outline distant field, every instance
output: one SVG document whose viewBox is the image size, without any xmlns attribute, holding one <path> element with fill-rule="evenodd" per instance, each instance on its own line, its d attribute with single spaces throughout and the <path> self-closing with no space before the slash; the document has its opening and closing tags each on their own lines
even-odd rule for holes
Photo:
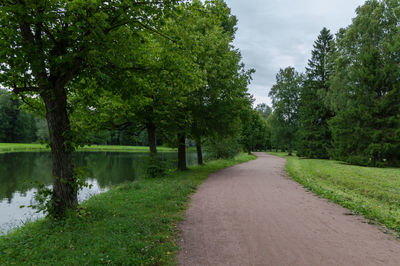
<svg viewBox="0 0 400 266">
<path fill-rule="evenodd" d="M 146 146 L 128 146 L 106 145 L 92 145 L 90 146 L 86 146 L 78 149 L 78 151 L 108 151 L 129 152 L 146 152 L 150 149 Z M 50 149 L 44 144 L 32 144 L 10 143 L 0 143 L 0 153 L 15 152 L 41 151 L 45 151 Z M 157 147 L 157 150 L 164 152 L 175 151 L 176 149 L 164 147 Z"/>
<path fill-rule="evenodd" d="M 363 215 L 372 221 L 384 224 L 389 228 L 394 230 L 400 234 L 400 168 L 380 168 L 364 167 L 349 165 L 336 161 L 328 160 L 302 159 L 294 156 L 290 157 L 283 153 L 270 153 L 287 159 L 287 164 L 286 168 L 291 177 L 316 194 L 328 199 L 345 207 L 353 211 L 354 213 Z"/>
<path fill-rule="evenodd" d="M 34 151 L 41 151 L 48 150 L 48 148 L 43 144 L 32 144 L 12 143 L 0 143 L 0 153 L 15 152 Z"/>
</svg>

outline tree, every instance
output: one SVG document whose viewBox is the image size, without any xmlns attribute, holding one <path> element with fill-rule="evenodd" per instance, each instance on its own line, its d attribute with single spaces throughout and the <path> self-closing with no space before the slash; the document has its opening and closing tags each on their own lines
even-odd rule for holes
<svg viewBox="0 0 400 266">
<path fill-rule="evenodd" d="M 36 140 L 36 129 L 37 131 L 36 123 L 34 115 L 21 108 L 23 103 L 18 99 L 14 99 L 10 93 L 0 88 L 0 142 L 32 142 Z"/>
<path fill-rule="evenodd" d="M 299 106 L 300 92 L 303 80 L 303 76 L 296 71 L 293 67 L 288 67 L 284 69 L 281 69 L 276 76 L 276 84 L 270 89 L 269 96 L 271 97 L 274 110 L 273 129 L 276 132 L 273 134 L 279 138 L 279 144 L 283 145 L 288 150 L 288 154 L 291 155 L 292 151 L 295 146 L 297 136 L 299 119 L 299 111 L 298 113 Z"/>
<path fill-rule="evenodd" d="M 335 62 L 334 72 L 330 80 L 331 86 L 329 93 L 332 106 L 337 114 L 329 123 L 333 137 L 333 143 L 332 156 L 337 159 L 356 164 L 373 166 L 400 165 L 400 119 L 399 115 L 400 105 L 400 60 L 398 53 L 400 46 L 400 34 L 398 30 L 398 14 L 394 11 L 399 9 L 400 5 L 398 1 L 387 0 L 381 1 L 372 0 L 367 2 L 357 10 L 357 16 L 349 27 L 340 31 L 337 37 L 334 54 Z"/>
<path fill-rule="evenodd" d="M 202 2 L 193 2 L 193 6 L 197 13 L 198 18 L 193 31 L 198 41 L 198 46 L 193 52 L 196 56 L 196 62 L 205 74 L 205 84 L 190 93 L 189 107 L 192 118 L 189 134 L 196 141 L 198 164 L 202 164 L 202 140 L 209 138 L 219 139 L 222 137 L 233 136 L 240 128 L 240 116 L 250 107 L 251 101 L 247 88 L 254 70 L 245 70 L 244 64 L 241 61 L 241 54 L 234 48 L 232 43 L 235 35 L 237 20 L 235 16 L 231 15 L 231 11 L 224 1 L 206 1 L 202 11 L 195 5 Z"/>
<path fill-rule="evenodd" d="M 133 48 L 131 44 L 136 32 L 156 25 L 160 16 L 165 15 L 173 1 L 151 2 L 118 1 L 111 4 L 106 1 L 75 0 L 71 1 L 50 0 L 46 1 L 2 1 L 0 5 L 0 84 L 7 88 L 12 88 L 14 93 L 27 97 L 40 98 L 44 103 L 50 136 L 54 183 L 53 188 L 53 213 L 57 216 L 62 216 L 68 208 L 72 208 L 77 205 L 77 186 L 71 161 L 74 148 L 74 134 L 71 130 L 69 114 L 72 107 L 68 101 L 69 95 L 73 94 L 77 84 L 89 73 L 100 73 L 117 66 L 116 74 L 126 68 L 133 68 L 129 54 L 120 54 L 128 47 Z"/>
<path fill-rule="evenodd" d="M 300 96 L 300 118 L 299 139 L 297 145 L 297 155 L 312 158 L 329 158 L 329 151 L 332 141 L 330 131 L 328 125 L 328 120 L 334 115 L 327 105 L 325 99 L 328 92 L 329 86 L 328 82 L 330 73 L 328 59 L 328 54 L 331 50 L 333 36 L 328 29 L 323 28 L 314 44 L 311 58 L 308 62 L 308 66 L 306 69 L 306 78 Z"/>
<path fill-rule="evenodd" d="M 247 118 L 244 122 L 242 126 L 241 137 L 241 142 L 249 154 L 253 151 L 259 149 L 266 149 L 266 135 L 267 133 L 266 122 L 258 112 L 257 110 L 250 109 Z"/>
<path fill-rule="evenodd" d="M 265 103 L 261 103 L 257 105 L 255 109 L 262 117 L 265 121 L 272 113 L 272 108 Z"/>
</svg>

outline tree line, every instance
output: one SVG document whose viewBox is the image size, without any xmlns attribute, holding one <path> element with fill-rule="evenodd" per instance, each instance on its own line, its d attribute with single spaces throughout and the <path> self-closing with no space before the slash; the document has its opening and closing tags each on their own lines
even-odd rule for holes
<svg viewBox="0 0 400 266">
<path fill-rule="evenodd" d="M 251 108 L 253 100 L 247 89 L 254 69 L 245 69 L 240 53 L 233 45 L 236 29 L 237 20 L 223 0 L 197 1 L 179 1 L 175 0 L 155 1 L 119 1 L 83 0 L 63 1 L 59 0 L 33 1 L 1 1 L 0 6 L 0 85 L 19 96 L 25 108 L 47 120 L 52 159 L 53 188 L 48 209 L 56 217 L 62 217 L 68 209 L 77 207 L 77 191 L 80 185 L 72 160 L 72 153 L 78 146 L 86 144 L 105 132 L 129 132 L 133 135 L 145 131 L 151 155 L 157 157 L 157 140 L 178 148 L 178 169 L 186 170 L 186 142 L 189 138 L 195 143 L 198 153 L 199 164 L 202 164 L 202 147 L 205 142 L 216 151 L 217 157 L 231 155 L 245 145 L 249 147 L 254 144 L 249 132 L 242 124 L 253 119 L 255 111 Z M 234 143 L 227 152 L 227 146 L 220 144 L 228 139 Z"/>
<path fill-rule="evenodd" d="M 274 110 L 268 121 L 270 135 L 269 142 L 270 148 L 284 148 L 290 152 L 296 148 L 298 156 L 312 158 L 331 158 L 354 164 L 369 166 L 400 166 L 400 46 L 399 18 L 400 2 L 391 0 L 369 0 L 357 9 L 357 14 L 351 25 L 338 31 L 335 37 L 328 29 L 323 28 L 314 44 L 311 57 L 304 73 L 299 73 L 292 67 L 281 69 L 276 77 L 276 83 L 269 92 Z"/>
</svg>

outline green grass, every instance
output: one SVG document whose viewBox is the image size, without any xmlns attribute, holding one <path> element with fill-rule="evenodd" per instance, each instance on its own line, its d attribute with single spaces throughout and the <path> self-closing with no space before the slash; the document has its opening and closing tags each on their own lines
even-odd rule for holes
<svg viewBox="0 0 400 266">
<path fill-rule="evenodd" d="M 349 209 L 354 213 L 363 215 L 371 221 L 380 223 L 393 230 L 398 234 L 400 233 L 400 168 L 378 168 L 355 166 L 336 161 L 330 160 L 302 159 L 294 156 L 290 157 L 282 153 L 269 153 L 287 158 L 287 163 L 286 167 L 287 171 L 291 177 L 316 194 L 328 199 Z"/>
<path fill-rule="evenodd" d="M 15 152 L 37 151 L 43 151 L 50 150 L 43 144 L 31 144 L 13 143 L 0 143 L 0 153 Z"/>
<path fill-rule="evenodd" d="M 146 146 L 129 146 L 107 145 L 92 145 L 88 146 L 82 147 L 76 151 L 90 151 L 97 152 L 103 151 L 116 152 L 148 152 L 149 148 Z M 11 143 L 0 143 L 0 153 L 17 152 L 49 151 L 50 149 L 44 144 L 33 144 Z M 157 151 L 164 152 L 176 151 L 176 149 L 164 147 L 157 147 Z"/>
<path fill-rule="evenodd" d="M 116 187 L 105 193 L 93 197 L 82 204 L 80 214 L 70 213 L 64 223 L 55 223 L 47 219 L 28 224 L 0 238 L 0 265 L 99 265 L 103 264 L 122 265 L 176 265 L 175 253 L 178 249 L 177 236 L 177 223 L 181 221 L 190 196 L 201 182 L 211 173 L 224 168 L 256 158 L 242 154 L 234 159 L 212 161 L 203 166 L 191 167 L 188 171 L 174 172 L 163 178 L 153 179 L 142 179 Z"/>
</svg>

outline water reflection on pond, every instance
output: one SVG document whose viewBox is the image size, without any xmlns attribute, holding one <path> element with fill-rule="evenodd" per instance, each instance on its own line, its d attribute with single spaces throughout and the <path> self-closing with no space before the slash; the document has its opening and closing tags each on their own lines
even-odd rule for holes
<svg viewBox="0 0 400 266">
<path fill-rule="evenodd" d="M 41 215 L 28 208 L 20 208 L 21 205 L 30 205 L 38 186 L 36 182 L 50 186 L 52 183 L 50 154 L 45 152 L 25 152 L 23 153 L 12 153 L 0 154 L 0 234 L 14 227 L 22 224 L 26 221 L 38 218 Z M 106 191 L 112 185 L 116 185 L 128 181 L 132 181 L 136 178 L 144 174 L 148 153 L 105 152 L 79 152 L 74 155 L 74 162 L 77 167 L 84 167 L 88 175 L 87 182 L 93 186 L 90 189 L 86 188 L 79 192 L 79 201 L 87 200 L 90 196 Z M 163 153 L 159 153 L 159 157 L 166 162 L 169 168 L 175 168 L 177 156 L 175 152 L 167 152 Z M 187 155 L 187 162 L 189 166 L 196 164 L 196 154 L 190 151 Z"/>
</svg>

